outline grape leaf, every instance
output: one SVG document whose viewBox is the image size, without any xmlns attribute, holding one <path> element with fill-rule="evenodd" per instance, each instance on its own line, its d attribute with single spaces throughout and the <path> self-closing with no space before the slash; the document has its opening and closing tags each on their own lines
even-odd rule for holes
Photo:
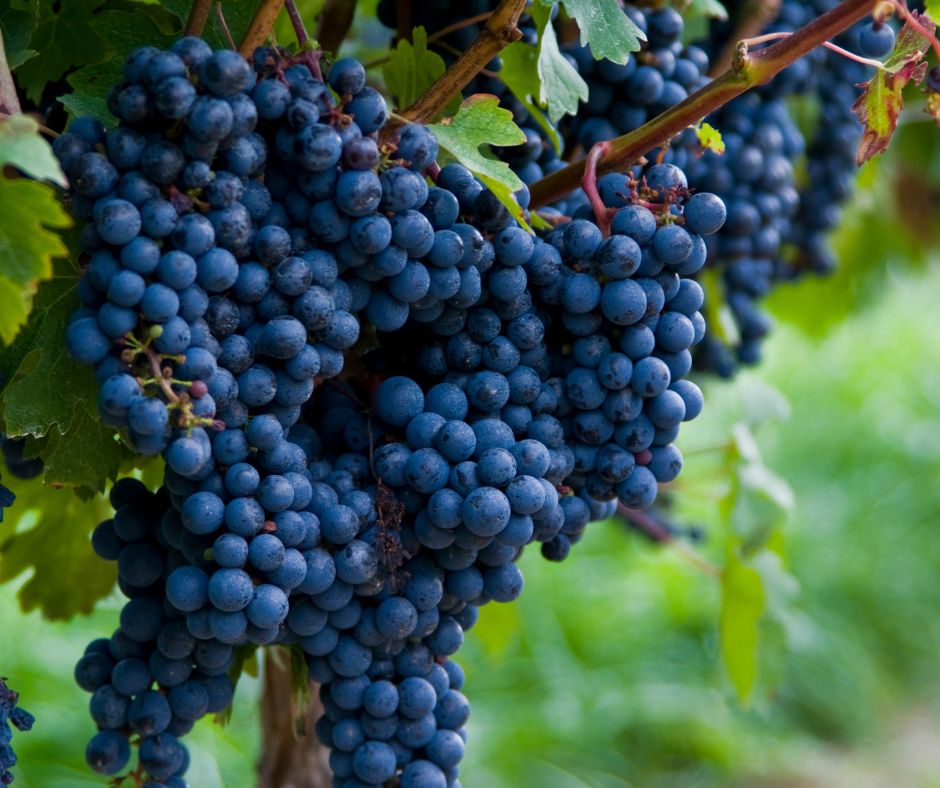
<svg viewBox="0 0 940 788">
<path fill-rule="evenodd" d="M 63 3 L 52 0 L 40 0 L 35 6 L 37 13 L 37 25 L 29 40 L 29 48 L 38 53 L 24 62 L 16 69 L 17 81 L 25 90 L 29 99 L 38 103 L 47 85 L 60 79 L 70 68 L 100 61 L 108 49 L 105 39 L 99 36 L 92 23 L 96 12 L 106 0 L 69 0 Z"/>
<path fill-rule="evenodd" d="M 159 47 L 168 47 L 175 37 L 164 34 L 154 20 L 147 14 L 112 10 L 98 15 L 91 23 L 98 36 L 110 44 L 106 47 L 107 57 L 97 59 L 78 69 L 67 78 L 69 84 L 84 102 L 97 102 L 91 106 L 100 107 L 112 87 L 122 81 L 123 62 L 131 50 L 138 46 L 147 44 Z"/>
<path fill-rule="evenodd" d="M 0 582 L 9 582 L 28 570 L 33 574 L 18 591 L 20 606 L 27 612 L 38 608 L 48 619 L 67 619 L 79 613 L 89 614 L 96 602 L 110 593 L 116 580 L 115 564 L 103 562 L 92 550 L 89 535 L 99 522 L 109 516 L 110 509 L 105 499 L 99 495 L 92 503 L 84 502 L 70 490 L 50 490 L 38 479 L 16 480 L 17 498 L 10 512 L 15 529 L 0 544 Z"/>
<path fill-rule="evenodd" d="M 721 579 L 722 600 L 719 626 L 722 661 L 740 702 L 746 702 L 750 696 L 757 678 L 757 659 L 759 644 L 759 621 L 765 609 L 765 595 L 760 573 L 734 555 L 722 572 Z"/>
<path fill-rule="evenodd" d="M 926 0 L 925 7 L 926 14 L 935 24 L 940 22 L 940 0 Z"/>
<path fill-rule="evenodd" d="M 396 48 L 391 51 L 388 62 L 382 70 L 389 93 L 397 98 L 397 106 L 401 108 L 408 107 L 430 87 L 447 70 L 442 56 L 427 49 L 427 34 L 424 28 L 419 26 L 412 30 L 412 42 L 403 38 L 398 41 Z M 445 108 L 445 113 L 452 115 L 458 111 L 460 104 L 460 94 L 455 94 Z"/>
<path fill-rule="evenodd" d="M 9 382 L 0 398 L 0 411 L 6 432 L 14 436 L 47 436 L 39 453 L 46 464 L 43 479 L 47 485 L 81 487 L 93 492 L 102 490 L 107 478 L 115 478 L 131 454 L 130 449 L 114 438 L 114 430 L 102 424 L 97 415 L 97 383 L 91 368 L 73 361 L 65 348 L 64 334 L 68 316 L 79 304 L 75 291 L 78 280 L 77 272 L 73 270 L 58 275 L 41 286 L 29 321 L 13 343 L 0 356 L 0 371 Z"/>
<path fill-rule="evenodd" d="M 561 153 L 561 141 L 556 128 L 548 119 L 534 97 L 540 94 L 540 82 L 538 72 L 538 53 L 536 48 L 529 44 L 519 41 L 511 44 L 500 53 L 503 64 L 499 74 L 502 81 L 512 93 L 525 107 L 551 141 L 556 151 Z"/>
<path fill-rule="evenodd" d="M 107 128 L 115 126 L 117 121 L 108 108 L 107 102 L 105 98 L 90 96 L 76 92 L 59 97 L 59 101 L 66 109 L 71 117 L 82 116 L 90 116 L 96 118 Z"/>
<path fill-rule="evenodd" d="M 505 205 L 520 224 L 531 232 L 522 210 L 512 193 L 522 188 L 523 184 L 507 164 L 494 158 L 487 158 L 480 150 L 481 146 L 487 145 L 511 146 L 525 142 L 525 133 L 514 123 L 511 111 L 499 107 L 499 99 L 492 95 L 476 94 L 464 100 L 455 116 L 429 126 L 436 138 L 441 148 L 466 167 Z"/>
<path fill-rule="evenodd" d="M 687 20 L 698 18 L 712 19 L 723 21 L 728 19 L 728 12 L 724 5 L 718 0 L 691 0 L 683 11 L 683 15 Z"/>
<path fill-rule="evenodd" d="M 725 145 L 720 131 L 716 129 L 706 122 L 702 121 L 695 129 L 699 145 L 705 150 L 710 150 L 718 155 L 723 155 L 725 151 Z"/>
<path fill-rule="evenodd" d="M 549 117 L 555 125 L 566 114 L 573 115 L 577 113 L 579 101 L 587 101 L 589 93 L 588 85 L 575 68 L 560 52 L 554 28 L 551 23 L 551 10 L 538 4 L 531 7 L 531 14 L 536 23 L 539 36 L 538 49 L 537 73 L 539 80 L 539 100 L 542 106 L 547 107 Z"/>
<path fill-rule="evenodd" d="M 59 235 L 49 228 L 66 228 L 72 224 L 50 186 L 24 179 L 11 180 L 0 175 L 0 258 L 3 262 L 0 266 L 0 340 L 10 343 L 28 316 L 38 283 L 53 275 L 52 258 L 67 255 L 67 249 Z"/>
<path fill-rule="evenodd" d="M 646 35 L 625 13 L 617 0 L 566 0 L 563 4 L 567 13 L 576 20 L 580 31 L 580 42 L 582 46 L 589 44 L 594 57 L 599 60 L 605 58 L 619 64 L 627 63 L 630 53 L 640 50 L 640 42 L 646 40 Z M 546 0 L 541 0 L 543 5 L 550 6 L 554 4 Z"/>
<path fill-rule="evenodd" d="M 0 33 L 2 33 L 5 53 L 8 67 L 12 70 L 18 67 L 38 53 L 33 49 L 29 49 L 29 41 L 35 29 L 37 24 L 35 15 L 27 11 L 15 9 L 12 6 L 0 11 Z"/>
<path fill-rule="evenodd" d="M 37 180 L 49 180 L 61 186 L 67 186 L 67 181 L 49 144 L 39 133 L 39 125 L 33 118 L 25 115 L 16 115 L 0 120 L 0 165 L 11 164 Z"/>
<path fill-rule="evenodd" d="M 923 79 L 927 66 L 924 57 L 930 46 L 930 42 L 906 22 L 897 37 L 894 49 L 884 62 L 884 69 L 877 71 L 853 106 L 853 111 L 864 127 L 856 154 L 856 162 L 859 166 L 874 156 L 885 151 L 899 121 L 903 103 L 903 87 L 912 80 L 919 84 Z M 912 15 L 927 29 L 932 33 L 937 26 L 925 15 L 918 14 L 915 10 Z"/>
</svg>

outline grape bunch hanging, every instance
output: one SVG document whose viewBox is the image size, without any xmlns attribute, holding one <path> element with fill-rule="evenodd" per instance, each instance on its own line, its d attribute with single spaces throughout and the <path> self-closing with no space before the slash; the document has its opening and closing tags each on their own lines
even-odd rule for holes
<svg viewBox="0 0 940 788">
<path fill-rule="evenodd" d="M 90 643 L 74 669 L 97 730 L 85 750 L 89 767 L 108 777 L 128 774 L 148 788 L 185 786 L 189 755 L 182 739 L 203 716 L 224 711 L 233 701 L 232 667 L 255 647 L 284 646 L 303 664 L 324 705 L 314 733 L 327 748 L 335 786 L 457 787 L 470 710 L 455 654 L 486 603 L 514 601 L 524 590 L 518 558 L 532 544 L 550 561 L 564 560 L 592 521 L 655 505 L 660 488 L 681 474 L 680 426 L 703 411 L 703 393 L 688 376 L 693 370 L 732 374 L 737 364 L 755 362 L 769 325 L 755 303 L 777 281 L 830 266 L 824 238 L 850 188 L 846 143 L 859 128 L 849 113 L 825 119 L 838 144 L 821 132 L 807 145 L 785 102 L 792 95 L 852 97 L 858 64 L 791 67 L 780 82 L 726 105 L 712 121 L 725 133 L 726 155 L 704 151 L 691 129 L 638 163 L 530 213 L 528 187 L 587 153 L 594 144 L 640 127 L 709 82 L 709 64 L 728 39 L 719 25 L 702 45 L 686 45 L 677 11 L 624 7 L 648 42 L 623 64 L 599 60 L 574 41 L 562 49 L 591 87 L 584 110 L 560 124 L 560 145 L 498 79 L 499 59 L 467 89 L 494 93 L 525 130 L 525 143 L 493 150 L 526 184 L 514 195 L 534 234 L 472 170 L 443 156 L 432 128 L 394 118 L 360 62 L 262 46 L 248 58 L 187 35 L 165 50 L 145 46 L 131 52 L 107 103 L 118 124 L 108 130 L 91 117 L 77 117 L 52 146 L 70 182 L 69 208 L 81 224 L 82 276 L 65 340 L 72 357 L 95 368 L 100 416 L 141 455 L 162 457 L 163 484 L 155 491 L 133 478 L 120 479 L 109 491 L 114 515 L 94 529 L 93 549 L 114 563 L 126 598 L 115 633 Z M 718 282 L 741 335 L 730 343 L 709 336 L 704 315 Z M 788 0 L 770 31 L 793 29 L 832 3 Z M 869 55 L 890 49 L 891 27 L 870 24 L 848 34 Z M 419 20 L 433 33 L 450 26 L 466 9 L 433 7 Z M 469 24 L 442 37 L 456 51 L 476 30 Z M 805 154 L 809 185 L 802 186 L 792 162 Z M 394 28 L 395 7 L 382 2 L 379 18 Z"/>
</svg>

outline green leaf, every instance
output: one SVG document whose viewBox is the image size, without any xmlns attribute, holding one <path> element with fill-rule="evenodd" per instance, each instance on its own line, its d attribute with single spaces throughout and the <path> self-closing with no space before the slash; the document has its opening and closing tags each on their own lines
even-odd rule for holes
<svg viewBox="0 0 940 788">
<path fill-rule="evenodd" d="M 0 291 L 0 340 L 7 343 L 11 342 L 29 315 L 37 285 L 53 274 L 52 258 L 66 255 L 68 251 L 60 236 L 49 228 L 68 228 L 72 223 L 50 186 L 24 179 L 11 180 L 0 175 Z"/>
<path fill-rule="evenodd" d="M 541 5 L 536 4 L 531 7 L 531 14 L 536 23 L 539 34 L 537 71 L 540 84 L 538 96 L 542 106 L 547 107 L 549 117 L 555 125 L 566 114 L 573 115 L 577 113 L 579 101 L 587 101 L 589 93 L 588 85 L 575 68 L 560 52 L 554 28 L 551 23 L 551 10 Z"/>
<path fill-rule="evenodd" d="M 16 72 L 17 79 L 31 101 L 38 103 L 46 86 L 58 80 L 71 68 L 98 62 L 105 56 L 108 50 L 107 40 L 99 36 L 93 25 L 94 15 L 106 0 L 69 0 L 63 3 L 52 0 L 38 0 L 38 23 L 29 40 L 29 48 L 38 53 L 21 63 Z"/>
<path fill-rule="evenodd" d="M 747 702 L 753 690 L 757 676 L 759 637 L 759 622 L 765 608 L 765 594 L 760 572 L 733 556 L 723 571 L 721 578 L 722 599 L 719 626 L 722 661 L 739 700 L 743 703 Z"/>
<path fill-rule="evenodd" d="M 424 28 L 419 26 L 412 30 L 412 42 L 403 38 L 398 41 L 396 48 L 392 50 L 388 61 L 383 68 L 383 73 L 389 93 L 397 98 L 397 107 L 401 108 L 408 107 L 430 87 L 447 69 L 442 56 L 427 49 L 427 34 Z M 446 114 L 455 114 L 459 108 L 460 100 L 459 95 L 454 95 L 445 108 Z"/>
<path fill-rule="evenodd" d="M 0 12 L 0 30 L 3 36 L 4 49 L 8 67 L 12 70 L 17 68 L 32 57 L 39 53 L 29 47 L 29 41 L 36 28 L 37 21 L 35 15 L 25 10 L 18 10 L 10 6 Z"/>
<path fill-rule="evenodd" d="M 106 56 L 89 61 L 66 79 L 80 99 L 74 99 L 99 108 L 113 86 L 122 82 L 123 63 L 130 51 L 139 46 L 148 44 L 159 47 L 168 47 L 175 37 L 164 34 L 154 20 L 145 13 L 110 10 L 95 17 L 91 24 L 97 36 L 108 44 L 103 47 Z M 96 111 L 96 117 L 100 117 L 100 113 Z"/>
<path fill-rule="evenodd" d="M 712 19 L 720 21 L 724 21 L 728 19 L 728 12 L 724 5 L 718 0 L 691 0 L 688 4 L 683 13 L 686 20 L 699 18 Z"/>
<path fill-rule="evenodd" d="M 926 14 L 935 24 L 940 23 L 940 0 L 926 0 L 925 7 Z"/>
<path fill-rule="evenodd" d="M 79 277 L 74 273 L 54 277 L 40 287 L 29 322 L 16 339 L 0 356 L 0 371 L 9 382 L 0 398 L 0 409 L 6 432 L 14 436 L 46 437 L 39 455 L 46 463 L 43 480 L 49 485 L 65 485 L 83 488 L 93 492 L 103 490 L 107 478 L 114 478 L 131 455 L 130 450 L 114 437 L 114 430 L 102 424 L 97 415 L 97 384 L 92 369 L 71 359 L 65 347 L 64 334 L 69 314 L 80 305 L 75 291 Z"/>
<path fill-rule="evenodd" d="M 565 0 L 564 5 L 568 14 L 575 19 L 580 30 L 580 42 L 582 46 L 590 44 L 593 55 L 596 59 L 608 59 L 619 64 L 626 64 L 630 54 L 641 49 L 640 42 L 646 40 L 646 36 L 625 13 L 617 0 Z M 544 6 L 553 4 L 542 0 Z"/>
<path fill-rule="evenodd" d="M 49 144 L 40 134 L 38 123 L 31 116 L 17 115 L 0 120 L 0 164 L 13 165 L 35 179 L 51 181 L 61 186 L 67 186 L 67 181 Z"/>
<path fill-rule="evenodd" d="M 91 502 L 84 502 L 70 490 L 56 490 L 45 487 L 38 478 L 28 481 L 18 480 L 16 486 L 17 500 L 9 511 L 16 516 L 15 530 L 0 542 L 0 582 L 9 582 L 28 570 L 32 575 L 19 590 L 18 597 L 23 611 L 39 610 L 49 619 L 67 619 L 79 613 L 86 614 L 91 612 L 96 602 L 110 593 L 116 580 L 116 564 L 102 561 L 92 549 L 89 537 L 95 526 L 110 515 L 110 508 L 105 498 L 98 496 Z"/>
<path fill-rule="evenodd" d="M 512 171 L 507 164 L 494 158 L 487 158 L 480 150 L 481 146 L 497 145 L 502 146 L 518 145 L 525 141 L 525 135 L 514 122 L 511 111 L 499 107 L 499 100 L 495 96 L 478 94 L 464 100 L 455 116 L 430 126 L 441 148 L 466 167 L 505 205 L 520 224 L 531 232 L 523 213 L 513 193 L 522 187 L 523 183 Z"/>
<path fill-rule="evenodd" d="M 108 108 L 107 102 L 105 98 L 90 96 L 73 92 L 60 97 L 59 101 L 66 109 L 72 118 L 80 116 L 90 116 L 99 120 L 107 129 L 116 125 L 117 121 Z"/>
<path fill-rule="evenodd" d="M 721 133 L 707 122 L 702 121 L 695 129 L 699 145 L 705 150 L 709 150 L 713 152 L 717 155 L 723 155 L 725 151 L 725 145 Z"/>
<path fill-rule="evenodd" d="M 538 52 L 535 46 L 519 41 L 511 44 L 500 53 L 503 65 L 499 73 L 501 79 L 517 99 L 523 104 L 551 141 L 556 151 L 561 153 L 561 141 L 557 129 L 548 119 L 541 108 L 536 102 L 536 96 L 540 95 L 541 87 L 538 72 Z"/>
<path fill-rule="evenodd" d="M 924 57 L 930 46 L 930 42 L 906 22 L 897 37 L 894 48 L 884 63 L 885 69 L 877 71 L 853 106 L 853 111 L 864 127 L 856 154 L 856 162 L 859 166 L 874 156 L 885 151 L 899 121 L 903 104 L 903 89 L 911 79 L 918 83 L 924 78 L 927 66 Z M 933 33 L 937 26 L 925 15 L 921 15 L 914 11 L 913 16 L 919 20 L 923 27 Z"/>
</svg>

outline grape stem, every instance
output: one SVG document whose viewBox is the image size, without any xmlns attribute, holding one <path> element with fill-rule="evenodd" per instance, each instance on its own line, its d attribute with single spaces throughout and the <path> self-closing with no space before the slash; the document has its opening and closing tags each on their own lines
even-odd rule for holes
<svg viewBox="0 0 940 788">
<path fill-rule="evenodd" d="M 262 45 L 271 32 L 276 18 L 284 4 L 285 0 L 262 0 L 256 11 L 242 40 L 238 50 L 244 57 L 249 58 L 257 47 Z"/>
<path fill-rule="evenodd" d="M 2 31 L 0 31 L 0 110 L 10 115 L 21 114 L 21 107 L 14 83 L 6 57 Z"/>
<path fill-rule="evenodd" d="M 750 89 L 768 82 L 787 66 L 850 27 L 871 12 L 874 0 L 844 0 L 841 4 L 779 42 L 753 53 L 748 52 L 746 43 L 739 41 L 732 66 L 717 78 L 673 107 L 632 132 L 609 141 L 607 152 L 597 160 L 597 175 L 617 170 L 624 171 L 647 152 L 664 144 L 669 139 Z M 577 188 L 585 169 L 586 161 L 582 159 L 536 182 L 530 187 L 532 208 L 536 208 L 550 203 Z"/>
<path fill-rule="evenodd" d="M 298 42 L 299 48 L 304 49 L 309 45 L 311 40 L 306 28 L 303 20 L 294 0 L 285 0 L 284 6 L 288 14 Z"/>
<path fill-rule="evenodd" d="M 631 525 L 656 542 L 669 545 L 699 569 L 710 576 L 718 578 L 722 573 L 721 568 L 707 560 L 698 553 L 673 537 L 662 525 L 658 520 L 645 511 L 628 508 L 621 503 L 618 503 L 617 513 Z"/>
<path fill-rule="evenodd" d="M 427 43 L 430 44 L 439 41 L 447 35 L 451 33 L 469 26 L 484 22 L 493 15 L 494 11 L 488 11 L 475 16 L 466 18 L 445 27 L 427 36 Z M 370 61 L 365 64 L 366 69 L 373 68 L 388 62 L 392 59 L 390 53 Z"/>
<path fill-rule="evenodd" d="M 217 0 L 215 8 L 219 24 L 228 43 L 231 49 L 237 49 L 233 36 L 225 18 L 221 0 Z"/>
<path fill-rule="evenodd" d="M 356 8 L 356 0 L 326 0 L 320 15 L 317 30 L 317 40 L 322 49 L 330 52 L 337 53 L 354 20 Z"/>
<path fill-rule="evenodd" d="M 183 32 L 184 36 L 201 36 L 210 15 L 213 0 L 193 0 L 192 7 Z"/>
<path fill-rule="evenodd" d="M 505 46 L 521 37 L 517 24 L 525 5 L 525 0 L 502 0 L 484 26 L 476 40 L 471 45 L 424 94 L 402 113 L 413 123 L 426 123 L 432 121 L 443 109 L 454 95 L 459 94 L 469 83 Z"/>
<path fill-rule="evenodd" d="M 604 237 L 608 237 L 610 232 L 611 212 L 605 205 L 599 194 L 597 187 L 597 162 L 608 150 L 608 144 L 605 140 L 592 146 L 586 158 L 584 173 L 581 180 L 581 186 L 588 198 L 595 215 L 596 222 Z"/>
<path fill-rule="evenodd" d="M 825 41 L 822 46 L 852 61 L 884 71 L 888 71 L 885 65 L 879 60 L 864 57 L 851 52 L 831 42 Z M 749 48 L 755 45 L 772 41 L 782 40 L 792 35 L 790 32 L 777 32 L 758 36 L 744 41 Z"/>
<path fill-rule="evenodd" d="M 899 14 L 904 20 L 909 25 L 919 34 L 929 41 L 938 59 L 940 59 L 940 42 L 934 33 L 917 20 L 908 8 L 905 0 L 894 0 L 894 6 Z"/>
<path fill-rule="evenodd" d="M 748 39 L 758 35 L 778 17 L 782 0 L 747 0 L 743 7 L 735 28 L 729 40 L 712 64 L 711 75 L 716 77 L 728 69 L 733 61 L 738 41 Z"/>
<path fill-rule="evenodd" d="M 159 387 L 168 401 L 176 405 L 180 404 L 180 398 L 172 388 L 171 382 L 165 374 L 161 364 L 162 359 L 155 349 L 148 344 L 140 347 L 137 352 L 146 356 L 155 382 Z"/>
</svg>

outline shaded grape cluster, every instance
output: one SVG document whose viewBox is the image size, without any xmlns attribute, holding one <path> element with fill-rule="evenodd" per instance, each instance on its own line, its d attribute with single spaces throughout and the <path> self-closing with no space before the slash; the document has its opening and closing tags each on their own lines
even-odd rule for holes
<svg viewBox="0 0 940 788">
<path fill-rule="evenodd" d="M 19 694 L 8 687 L 4 677 L 0 677 L 0 784 L 7 785 L 14 783 L 14 775 L 10 771 L 17 761 L 16 755 L 12 747 L 12 729 L 27 732 L 33 727 L 35 720 L 33 716 L 19 705 Z"/>
</svg>

